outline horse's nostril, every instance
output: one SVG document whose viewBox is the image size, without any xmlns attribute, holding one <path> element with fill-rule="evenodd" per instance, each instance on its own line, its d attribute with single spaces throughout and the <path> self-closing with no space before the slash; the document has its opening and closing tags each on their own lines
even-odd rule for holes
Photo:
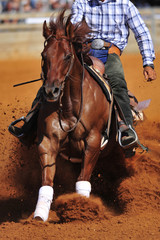
<svg viewBox="0 0 160 240">
<path fill-rule="evenodd" d="M 48 95 L 49 98 L 52 98 L 53 97 L 53 93 L 51 92 L 49 92 Z"/>
<path fill-rule="evenodd" d="M 54 91 L 55 94 L 59 92 L 59 88 L 55 88 Z"/>
</svg>

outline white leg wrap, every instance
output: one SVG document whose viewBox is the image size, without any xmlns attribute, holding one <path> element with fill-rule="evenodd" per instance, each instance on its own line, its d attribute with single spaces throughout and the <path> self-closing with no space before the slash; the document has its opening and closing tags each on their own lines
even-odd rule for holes
<svg viewBox="0 0 160 240">
<path fill-rule="evenodd" d="M 39 190 L 39 194 L 37 203 L 36 208 L 34 214 L 34 218 L 39 217 L 37 218 L 41 218 L 43 221 L 47 221 L 49 214 L 49 212 L 51 204 L 53 197 L 53 192 L 54 192 L 52 187 L 48 186 L 42 186 Z"/>
<path fill-rule="evenodd" d="M 86 181 L 80 181 L 76 182 L 76 192 L 79 194 L 89 198 L 90 196 L 91 189 L 91 185 L 90 182 Z"/>
</svg>

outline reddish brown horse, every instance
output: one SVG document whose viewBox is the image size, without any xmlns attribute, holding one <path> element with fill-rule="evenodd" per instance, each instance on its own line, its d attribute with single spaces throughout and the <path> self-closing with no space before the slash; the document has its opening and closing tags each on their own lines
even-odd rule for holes
<svg viewBox="0 0 160 240">
<path fill-rule="evenodd" d="M 76 183 L 76 193 L 89 197 L 91 190 L 90 178 L 97 161 L 100 153 L 100 149 L 102 133 L 106 129 L 109 113 L 109 103 L 103 93 L 101 88 L 85 69 L 83 63 L 89 60 L 87 53 L 83 48 L 83 44 L 86 34 L 90 32 L 84 20 L 78 25 L 73 25 L 70 20 L 70 16 L 65 20 L 63 11 L 54 23 L 52 19 L 48 28 L 44 21 L 43 30 L 43 35 L 45 39 L 45 45 L 42 54 L 42 63 L 43 61 L 42 71 L 44 79 L 44 96 L 45 100 L 42 104 L 39 115 L 38 122 L 38 148 L 42 170 L 42 186 L 39 191 L 39 195 L 34 217 L 39 218 L 45 221 L 47 220 L 53 196 L 53 181 L 55 176 L 57 155 L 70 156 L 72 160 L 77 158 L 81 159 L 81 171 Z"/>
</svg>

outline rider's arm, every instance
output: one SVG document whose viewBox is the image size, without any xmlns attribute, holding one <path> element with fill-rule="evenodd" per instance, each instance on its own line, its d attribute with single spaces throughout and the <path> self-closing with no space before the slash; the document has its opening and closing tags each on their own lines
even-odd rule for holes
<svg viewBox="0 0 160 240">
<path fill-rule="evenodd" d="M 134 34 L 142 56 L 143 62 L 143 66 L 147 66 L 153 64 L 153 62 L 155 58 L 155 54 L 153 44 L 150 33 L 143 20 L 137 8 L 130 2 L 128 10 L 127 21 L 128 24 L 130 28 L 133 32 Z"/>
<path fill-rule="evenodd" d="M 143 72 L 144 76 L 147 81 L 151 81 L 156 79 L 156 73 L 154 69 L 154 64 L 153 62 L 155 58 L 155 54 L 153 44 L 150 33 L 143 20 L 137 8 L 130 2 L 128 11 L 128 15 L 127 18 L 128 18 L 127 22 L 134 34 L 142 56 L 143 64 Z"/>
</svg>

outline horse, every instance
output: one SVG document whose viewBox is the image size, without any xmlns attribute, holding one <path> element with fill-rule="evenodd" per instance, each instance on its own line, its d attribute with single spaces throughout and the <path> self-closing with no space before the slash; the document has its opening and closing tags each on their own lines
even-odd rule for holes
<svg viewBox="0 0 160 240">
<path fill-rule="evenodd" d="M 51 18 L 48 26 L 45 20 L 43 24 L 44 48 L 41 54 L 42 58 L 42 75 L 44 80 L 43 87 L 43 96 L 45 100 L 42 102 L 37 122 L 37 144 L 42 172 L 42 184 L 39 190 L 38 199 L 34 214 L 34 218 L 44 221 L 47 221 L 54 193 L 54 180 L 56 172 L 56 165 L 58 156 L 67 156 L 69 160 L 73 161 L 77 159 L 81 162 L 81 166 L 80 173 L 77 179 L 75 186 L 76 193 L 89 198 L 91 191 L 91 185 L 90 181 L 91 175 L 97 163 L 101 150 L 101 142 L 102 134 L 106 128 L 110 113 L 110 104 L 103 92 L 101 88 L 84 66 L 84 62 L 91 64 L 93 59 L 89 58 L 87 47 L 83 46 L 86 39 L 86 35 L 91 31 L 84 20 L 74 26 L 71 21 L 71 15 L 64 17 L 65 10 L 55 20 Z M 111 142 L 115 143 L 115 129 L 114 132 Z M 111 126 L 116 124 L 113 119 Z"/>
</svg>

